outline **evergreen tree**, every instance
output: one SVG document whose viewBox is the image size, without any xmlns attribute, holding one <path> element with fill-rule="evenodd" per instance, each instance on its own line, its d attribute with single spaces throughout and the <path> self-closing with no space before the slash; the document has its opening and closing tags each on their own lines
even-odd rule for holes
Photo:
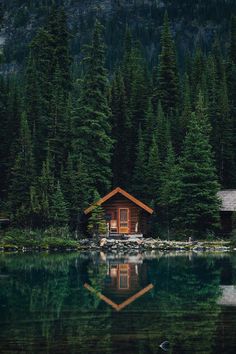
<svg viewBox="0 0 236 354">
<path fill-rule="evenodd" d="M 67 101 L 71 88 L 71 59 L 69 53 L 69 38 L 66 18 L 64 10 L 60 8 L 53 7 L 48 17 L 46 25 L 38 31 L 31 43 L 30 48 L 30 55 L 28 60 L 27 79 L 26 94 L 30 96 L 27 99 L 28 112 L 33 113 L 32 120 L 40 120 L 39 127 L 35 126 L 36 132 L 36 155 L 40 162 L 44 161 L 46 157 L 48 145 L 48 141 L 53 139 L 53 143 L 50 141 L 50 145 L 54 150 L 54 155 L 56 155 L 57 147 L 53 147 L 55 140 L 60 140 L 61 136 L 58 133 L 58 126 L 65 122 L 66 118 L 65 113 L 67 105 Z M 55 173 L 58 175 L 61 156 L 55 156 Z M 57 152 L 60 155 L 61 151 Z"/>
<path fill-rule="evenodd" d="M 113 186 L 120 186 L 126 188 L 130 180 L 131 175 L 130 166 L 130 145 L 129 143 L 131 135 L 131 125 L 125 92 L 124 83 L 122 75 L 120 71 L 118 71 L 114 79 L 111 92 L 111 100 L 112 122 L 112 136 L 115 140 L 113 156 L 112 160 L 113 172 Z"/>
<path fill-rule="evenodd" d="M 48 155 L 47 158 L 45 162 L 43 162 L 42 169 L 41 173 L 37 180 L 37 192 L 39 204 L 38 218 L 40 222 L 40 226 L 41 226 L 45 227 L 49 225 L 51 220 L 51 213 L 50 215 L 51 209 L 51 199 L 54 192 L 54 185 L 55 183 L 52 165 L 53 167 L 52 159 L 50 154 L 48 151 Z"/>
<path fill-rule="evenodd" d="M 154 133 L 155 135 L 157 128 L 157 120 L 154 113 L 153 108 L 151 97 L 150 99 L 149 97 L 147 109 L 145 113 L 143 131 L 143 136 L 146 149 L 149 151 L 150 146 L 152 142 L 152 138 Z"/>
<path fill-rule="evenodd" d="M 153 135 L 152 142 L 150 146 L 148 161 L 146 171 L 147 190 L 146 193 L 148 195 L 148 199 L 149 203 L 156 204 L 157 201 L 160 188 L 160 161 L 159 157 L 158 148 L 155 135 Z"/>
<path fill-rule="evenodd" d="M 102 27 L 100 23 L 96 22 L 95 28 L 91 45 L 87 49 L 87 56 L 85 62 L 85 75 L 83 81 L 83 85 L 82 96 L 79 103 L 77 122 L 77 140 L 76 144 L 77 148 L 76 154 L 82 153 L 89 174 L 100 193 L 105 194 L 110 187 L 111 181 L 111 151 L 113 142 L 110 136 L 111 130 L 111 114 L 108 103 L 107 92 L 107 74 L 104 65 L 105 56 L 104 51 L 104 45 L 102 39 Z"/>
<path fill-rule="evenodd" d="M 192 110 L 191 99 L 191 94 L 190 89 L 189 78 L 187 74 L 186 73 L 184 77 L 183 90 L 183 102 L 182 111 L 179 124 L 180 124 L 179 128 L 180 134 L 180 141 L 183 141 L 184 137 L 185 137 L 188 125 L 189 118 L 191 115 Z"/>
<path fill-rule="evenodd" d="M 229 56 L 230 54 L 230 59 L 235 66 L 236 64 L 236 15 L 233 15 L 231 20 L 230 37 L 230 51 Z"/>
<path fill-rule="evenodd" d="M 141 126 L 139 129 L 138 142 L 136 152 L 137 150 L 133 174 L 132 183 L 132 190 L 135 195 L 142 200 L 146 200 L 147 198 L 147 189 L 146 180 L 147 164 L 147 160 L 143 138 Z"/>
<path fill-rule="evenodd" d="M 219 203 L 217 197 L 217 191 L 219 190 L 211 147 L 209 143 L 209 124 L 206 115 L 202 115 L 199 109 L 197 113 L 192 114 L 189 124 L 188 131 L 185 138 L 182 157 L 180 163 L 181 172 L 179 176 L 179 182 L 181 186 L 180 192 L 178 198 L 178 214 L 176 218 L 182 230 L 188 231 L 190 236 L 195 234 L 201 237 L 206 237 L 207 233 L 215 231 L 219 220 Z"/>
<path fill-rule="evenodd" d="M 169 116 L 175 116 L 179 106 L 179 86 L 178 73 L 176 61 L 176 53 L 175 48 L 170 29 L 169 18 L 166 12 L 164 20 L 163 28 L 161 38 L 161 53 L 159 59 L 159 70 L 158 74 L 159 82 L 159 97 L 165 114 Z"/>
<path fill-rule="evenodd" d="M 158 105 L 157 118 L 157 141 L 160 159 L 161 163 L 165 160 L 167 153 L 167 148 L 169 144 L 171 139 L 170 136 L 170 125 L 168 120 L 163 112 L 161 103 L 159 101 Z"/>
<path fill-rule="evenodd" d="M 68 223 L 68 208 L 66 203 L 64 197 L 63 193 L 61 189 L 60 182 L 58 181 L 54 192 L 51 197 L 51 201 L 50 216 L 51 220 L 55 226 L 66 226 Z"/>
<path fill-rule="evenodd" d="M 157 210 L 160 217 L 159 221 L 162 225 L 169 238 L 173 232 L 173 237 L 176 237 L 175 232 L 176 222 L 175 224 L 175 219 L 178 215 L 180 206 L 178 202 L 181 190 L 182 181 L 180 180 L 181 171 L 180 167 L 176 160 L 175 156 L 171 142 L 168 143 L 167 149 L 166 158 L 162 166 L 160 177 L 160 185 L 158 201 L 158 206 Z"/>
<path fill-rule="evenodd" d="M 101 205 L 96 205 L 93 209 L 89 218 L 88 225 L 88 230 L 90 234 L 90 235 L 96 238 L 101 235 L 106 235 L 107 229 L 104 210 Z M 99 194 L 95 191 L 94 194 L 94 203 L 96 203 L 100 198 Z"/>
<path fill-rule="evenodd" d="M 201 49 L 201 48 L 198 47 L 195 53 L 193 60 L 192 70 L 191 77 L 191 91 L 192 95 L 191 100 L 193 104 L 194 108 L 197 100 L 199 91 L 200 91 L 204 92 L 204 86 L 205 72 L 204 68 L 206 67 L 205 58 Z"/>
<path fill-rule="evenodd" d="M 31 50 L 30 52 L 26 69 L 26 76 L 25 99 L 25 105 L 26 109 L 27 117 L 29 117 L 29 125 L 32 132 L 32 136 L 34 143 L 34 149 L 35 159 L 38 161 L 43 154 L 42 150 L 43 144 L 44 146 L 45 131 L 42 130 L 44 126 L 43 123 L 42 114 L 41 110 L 42 102 L 39 87 L 39 78 L 38 73 L 36 67 L 35 60 L 32 55 Z"/>
<path fill-rule="evenodd" d="M 70 217 L 70 222 L 73 227 L 78 231 L 81 216 L 85 208 L 88 207 L 89 203 L 92 202 L 91 196 L 93 196 L 94 189 L 91 179 L 88 174 L 86 167 L 81 156 L 75 161 L 71 155 L 69 155 L 67 161 L 66 167 L 62 175 L 62 183 L 65 199 L 68 206 L 69 213 Z"/>
<path fill-rule="evenodd" d="M 34 162 L 31 135 L 26 115 L 24 112 L 21 116 L 20 129 L 20 135 L 17 146 L 17 151 L 13 167 L 11 173 L 10 187 L 9 198 L 8 197 L 11 212 L 12 212 L 13 219 L 17 221 L 21 225 L 25 226 L 30 223 L 31 211 L 31 197 L 30 193 L 31 189 L 34 184 L 34 180 L 35 176 L 34 171 Z"/>
</svg>

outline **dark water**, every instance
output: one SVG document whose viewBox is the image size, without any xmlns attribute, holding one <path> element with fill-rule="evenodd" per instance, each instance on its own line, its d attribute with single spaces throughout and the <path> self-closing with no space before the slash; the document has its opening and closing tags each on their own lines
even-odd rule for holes
<svg viewBox="0 0 236 354">
<path fill-rule="evenodd" d="M 80 254 L 0 254 L 0 352 L 12 354 L 17 353 L 65 353 L 69 354 L 78 353 L 117 353 L 166 353 L 203 353 L 236 353 L 236 287 L 231 286 L 236 283 L 236 255 L 203 256 L 189 255 L 165 255 L 151 254 L 146 256 L 136 255 L 114 257 L 103 254 Z M 159 346 L 166 341 L 162 348 Z"/>
</svg>

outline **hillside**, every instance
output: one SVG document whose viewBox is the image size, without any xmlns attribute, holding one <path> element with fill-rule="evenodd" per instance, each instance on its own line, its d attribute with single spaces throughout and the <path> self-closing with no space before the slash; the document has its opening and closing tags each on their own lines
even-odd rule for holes
<svg viewBox="0 0 236 354">
<path fill-rule="evenodd" d="M 173 32 L 178 45 L 178 51 L 181 57 L 187 48 L 192 51 L 198 44 L 204 49 L 208 49 L 214 36 L 218 35 L 222 43 L 225 43 L 228 32 L 228 26 L 232 13 L 236 13 L 236 2 L 232 0 L 146 0 L 82 0 L 78 1 L 72 0 L 65 0 L 64 4 L 68 18 L 68 23 L 71 34 L 72 55 L 78 56 L 82 45 L 88 40 L 95 18 L 99 18 L 105 24 L 106 32 L 105 37 L 108 48 L 107 59 L 109 68 L 114 66 L 121 56 L 122 43 L 126 26 L 130 27 L 135 38 L 141 41 L 145 49 L 145 53 L 149 63 L 155 63 L 160 47 L 159 43 L 161 26 L 164 12 L 167 8 L 171 23 Z M 1 9 L 2 27 L 0 34 L 0 46 L 4 45 L 5 63 L 23 63 L 28 50 L 27 45 L 35 34 L 37 30 L 43 23 L 51 5 L 52 0 L 10 0 L 3 0 Z"/>
</svg>

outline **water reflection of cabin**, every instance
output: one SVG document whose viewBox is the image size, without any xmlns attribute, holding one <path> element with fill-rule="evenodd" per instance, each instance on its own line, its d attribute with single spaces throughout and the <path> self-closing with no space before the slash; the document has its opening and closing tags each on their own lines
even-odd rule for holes
<svg viewBox="0 0 236 354">
<path fill-rule="evenodd" d="M 105 217 L 107 221 L 108 228 L 110 236 L 120 235 L 124 235 L 145 234 L 148 232 L 148 220 L 153 212 L 151 208 L 133 196 L 122 189 L 118 187 L 105 196 L 85 210 L 85 214 L 89 215 L 95 207 L 97 205 L 101 205 L 105 212 Z"/>
<path fill-rule="evenodd" d="M 120 264 L 110 263 L 107 270 L 107 275 L 105 279 L 105 293 L 110 296 L 114 295 L 115 296 L 121 298 L 129 296 L 136 292 L 140 290 L 146 285 L 147 279 L 147 270 L 145 264 L 132 264 L 118 263 Z"/>
<path fill-rule="evenodd" d="M 146 264 L 123 263 L 109 262 L 106 276 L 104 281 L 103 292 L 101 293 L 99 292 L 90 285 L 86 283 L 84 285 L 85 288 L 96 295 L 99 298 L 105 302 L 117 311 L 121 311 L 129 305 L 153 289 L 153 284 L 147 282 L 147 269 Z"/>
</svg>

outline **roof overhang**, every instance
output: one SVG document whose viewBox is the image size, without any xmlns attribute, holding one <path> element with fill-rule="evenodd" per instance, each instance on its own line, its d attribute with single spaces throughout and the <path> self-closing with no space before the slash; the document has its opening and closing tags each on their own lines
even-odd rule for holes
<svg viewBox="0 0 236 354">
<path fill-rule="evenodd" d="M 109 193 L 92 205 L 86 209 L 85 208 L 84 212 L 86 215 L 90 213 L 95 207 L 101 205 L 108 200 L 117 194 L 121 194 L 122 195 L 131 201 L 138 206 L 143 209 L 150 214 L 154 213 L 153 212 L 153 209 L 152 209 L 148 206 L 130 194 L 119 187 L 117 187 Z"/>
</svg>

